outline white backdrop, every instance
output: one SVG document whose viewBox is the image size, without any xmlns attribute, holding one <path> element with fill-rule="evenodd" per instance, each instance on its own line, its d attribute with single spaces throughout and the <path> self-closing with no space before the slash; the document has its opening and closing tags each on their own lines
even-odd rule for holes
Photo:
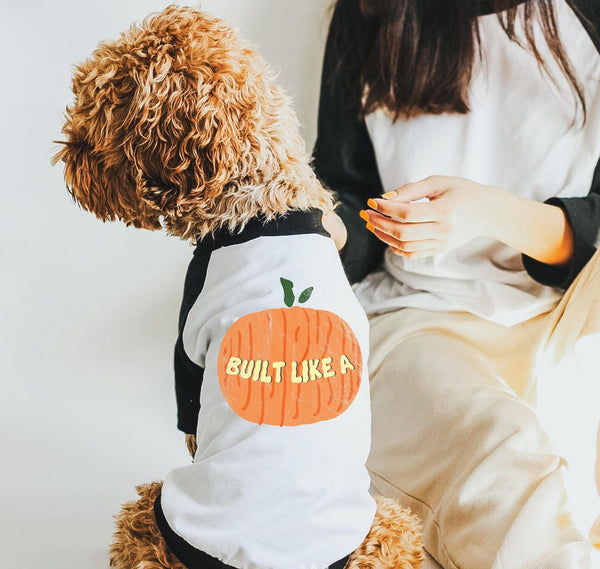
<svg viewBox="0 0 600 569">
<path fill-rule="evenodd" d="M 134 21 L 169 4 L 164 0 L 0 0 L 1 136 L 2 195 L 8 197 L 1 212 L 0 347 L 0 567 L 14 569 L 55 568 L 97 569 L 107 567 L 107 548 L 113 528 L 112 516 L 124 501 L 134 498 L 134 485 L 163 477 L 167 470 L 187 459 L 182 435 L 176 430 L 172 372 L 172 349 L 184 274 L 192 252 L 191 246 L 163 234 L 126 228 L 118 223 L 103 224 L 74 205 L 64 187 L 61 167 L 50 167 L 66 104 L 70 102 L 71 65 L 84 59 L 102 38 L 115 37 Z M 230 19 L 280 73 L 279 82 L 293 96 L 309 148 L 314 139 L 321 62 L 330 0 L 206 0 L 201 6 L 216 15 Z"/>
</svg>

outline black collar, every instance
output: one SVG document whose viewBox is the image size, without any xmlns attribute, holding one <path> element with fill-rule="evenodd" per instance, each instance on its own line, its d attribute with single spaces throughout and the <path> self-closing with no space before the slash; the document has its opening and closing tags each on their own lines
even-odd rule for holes
<svg viewBox="0 0 600 569">
<path fill-rule="evenodd" d="M 194 254 L 206 254 L 222 247 L 243 243 L 262 236 L 275 236 L 305 234 L 313 233 L 329 237 L 329 233 L 324 229 L 321 220 L 324 211 L 316 208 L 305 210 L 293 210 L 284 215 L 278 216 L 268 221 L 262 216 L 254 217 L 247 223 L 242 231 L 233 233 L 225 228 L 220 229 L 198 241 L 196 249 Z"/>
</svg>

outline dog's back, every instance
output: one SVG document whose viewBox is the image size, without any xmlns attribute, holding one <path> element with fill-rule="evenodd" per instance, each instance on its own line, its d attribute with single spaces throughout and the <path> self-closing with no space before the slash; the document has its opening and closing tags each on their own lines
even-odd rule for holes
<svg viewBox="0 0 600 569">
<path fill-rule="evenodd" d="M 365 465 L 370 443 L 370 421 L 367 370 L 368 323 L 344 275 L 335 246 L 320 224 L 320 210 L 299 211 L 269 223 L 251 222 L 241 235 L 223 234 L 200 244 L 188 271 L 176 355 L 179 427 L 187 433 L 196 433 L 198 446 L 193 464 L 171 471 L 164 482 L 156 519 L 171 550 L 181 558 L 199 562 L 207 554 L 238 567 L 325 567 L 351 553 L 369 532 L 376 507 L 368 492 L 369 480 Z M 178 546 L 178 535 L 193 549 Z"/>
</svg>

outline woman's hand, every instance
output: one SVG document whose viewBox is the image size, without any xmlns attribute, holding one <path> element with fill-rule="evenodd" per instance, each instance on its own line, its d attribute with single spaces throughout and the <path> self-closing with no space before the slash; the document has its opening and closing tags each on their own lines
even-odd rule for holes
<svg viewBox="0 0 600 569">
<path fill-rule="evenodd" d="M 368 228 L 395 252 L 409 258 L 420 258 L 458 247 L 475 237 L 488 234 L 490 227 L 490 211 L 498 198 L 496 189 L 463 179 L 441 176 L 432 176 L 419 182 L 408 184 L 386 194 L 382 198 L 369 200 L 368 204 L 374 211 L 363 212 L 360 216 L 368 222 Z M 426 198 L 430 201 L 417 201 Z"/>
<path fill-rule="evenodd" d="M 536 259 L 549 264 L 560 264 L 569 260 L 573 247 L 572 234 L 563 212 L 560 208 L 526 199 L 495 187 L 482 185 L 466 179 L 443 176 L 432 176 L 418 182 L 407 184 L 379 198 L 368 200 L 370 210 L 361 212 L 361 216 L 367 223 L 367 228 L 399 255 L 409 258 L 422 258 L 458 247 L 476 237 L 483 236 L 497 239 Z"/>
</svg>

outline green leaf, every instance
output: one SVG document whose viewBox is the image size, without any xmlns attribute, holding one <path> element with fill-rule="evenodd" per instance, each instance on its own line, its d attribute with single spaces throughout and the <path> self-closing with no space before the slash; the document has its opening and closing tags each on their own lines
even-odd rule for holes
<svg viewBox="0 0 600 569">
<path fill-rule="evenodd" d="M 299 303 L 304 303 L 309 300 L 310 297 L 314 289 L 314 287 L 310 287 L 306 289 L 300 294 L 299 299 L 298 298 Z"/>
<path fill-rule="evenodd" d="M 295 298 L 293 291 L 293 282 L 281 277 L 280 280 L 284 293 L 284 303 L 288 308 L 293 306 Z"/>
</svg>

